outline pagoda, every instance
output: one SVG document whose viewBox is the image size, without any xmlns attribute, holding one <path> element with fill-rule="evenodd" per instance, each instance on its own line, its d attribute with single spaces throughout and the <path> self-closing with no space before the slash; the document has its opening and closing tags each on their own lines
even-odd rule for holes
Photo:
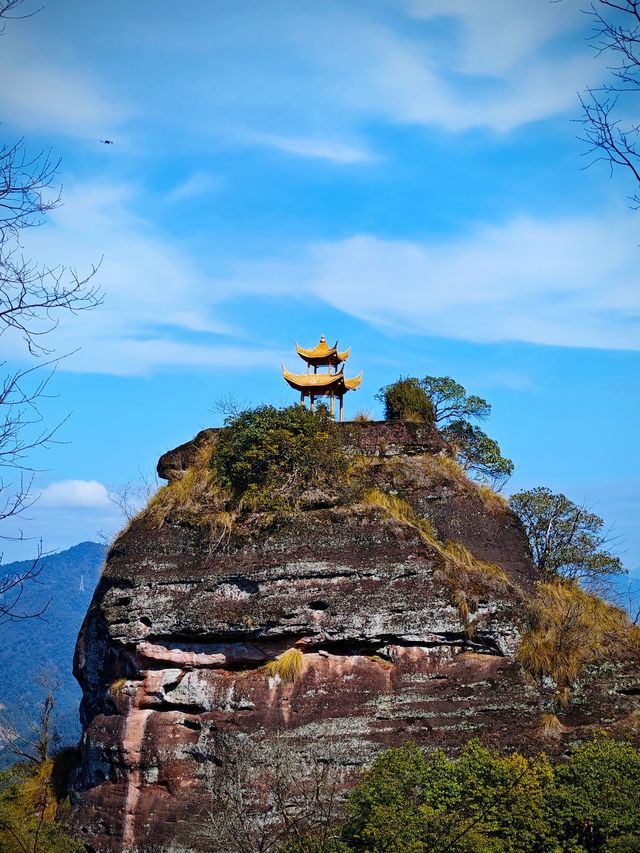
<svg viewBox="0 0 640 853">
<path fill-rule="evenodd" d="M 301 394 L 301 405 L 304 405 L 306 396 L 310 398 L 310 410 L 314 411 L 316 397 L 329 397 L 330 416 L 335 417 L 335 398 L 339 399 L 340 422 L 344 420 L 343 398 L 348 391 L 357 389 L 361 382 L 362 372 L 357 377 L 349 379 L 344 376 L 344 362 L 349 358 L 350 350 L 338 351 L 338 342 L 332 347 L 328 346 L 324 334 L 317 345 L 311 349 L 305 349 L 296 344 L 296 352 L 307 364 L 306 373 L 298 374 L 290 372 L 283 366 L 283 376 L 287 383 Z M 327 372 L 318 372 L 318 367 L 327 367 Z"/>
</svg>

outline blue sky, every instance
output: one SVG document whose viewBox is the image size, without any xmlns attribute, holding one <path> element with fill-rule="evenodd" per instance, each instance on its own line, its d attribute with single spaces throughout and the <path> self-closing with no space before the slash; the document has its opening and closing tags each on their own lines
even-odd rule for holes
<svg viewBox="0 0 640 853">
<path fill-rule="evenodd" d="M 295 398 L 280 376 L 280 362 L 295 366 L 293 341 L 312 346 L 322 333 L 352 348 L 351 371 L 365 371 L 361 389 L 348 400 L 347 415 L 361 409 L 380 414 L 374 392 L 400 375 L 450 374 L 494 405 L 488 430 L 517 465 L 509 490 L 543 483 L 589 504 L 614 526 L 628 568 L 640 566 L 640 459 L 637 448 L 640 291 L 637 284 L 640 215 L 627 209 L 628 182 L 600 165 L 587 169 L 576 123 L 579 91 L 604 79 L 606 59 L 595 57 L 585 41 L 590 26 L 579 1 L 493 0 L 276 0 L 170 4 L 58 0 L 30 19 L 12 23 L 0 41 L 0 131 L 7 140 L 23 135 L 34 150 L 51 146 L 60 157 L 65 203 L 23 241 L 32 256 L 85 269 L 99 259 L 105 303 L 93 313 L 64 319 L 54 335 L 57 353 L 77 351 L 61 363 L 44 413 L 50 421 L 72 413 L 59 434 L 62 441 L 36 459 L 43 496 L 22 524 L 27 533 L 43 535 L 45 548 L 64 547 L 120 524 L 104 488 L 152 471 L 159 454 L 220 420 L 211 407 L 229 391 L 248 402 L 286 403 Z M 1 343 L 11 362 L 22 362 L 21 344 L 4 336 Z M 26 556 L 33 545 L 6 543 L 5 559 Z"/>
</svg>

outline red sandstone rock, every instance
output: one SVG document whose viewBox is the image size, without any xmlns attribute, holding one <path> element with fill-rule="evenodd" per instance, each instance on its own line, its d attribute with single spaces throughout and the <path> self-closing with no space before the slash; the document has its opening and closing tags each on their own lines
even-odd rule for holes
<svg viewBox="0 0 640 853">
<path fill-rule="evenodd" d="M 298 749 L 330 739 L 344 767 L 355 768 L 369 762 L 378 749 L 412 739 L 424 746 L 456 750 L 473 735 L 502 748 L 535 751 L 541 748 L 540 717 L 552 694 L 523 673 L 515 659 L 525 600 L 537 579 L 518 520 L 505 508 L 488 509 L 474 485 L 436 460 L 449 449 L 433 427 L 397 423 L 344 424 L 343 435 L 348 453 L 364 457 L 368 472 L 385 491 L 398 494 L 436 527 L 439 539 L 461 542 L 478 558 L 501 566 L 511 583 L 488 580 L 469 600 L 474 631 L 464 624 L 439 552 L 412 526 L 394 518 L 379 507 L 359 503 L 344 505 L 330 496 L 309 498 L 297 513 L 246 524 L 245 534 L 214 541 L 209 524 L 168 517 L 161 526 L 142 516 L 115 542 L 77 643 L 75 671 L 82 686 L 82 764 L 76 777 L 71 824 L 74 833 L 96 851 L 192 851 L 216 849 L 201 831 L 210 803 L 206 768 L 219 759 L 219 737 L 261 739 L 278 730 L 295 739 Z M 556 747 L 595 723 L 620 721 L 638 707 L 639 670 L 631 661 L 618 661 L 585 673 L 578 702 L 561 716 L 566 730 Z M 163 477 L 180 478 L 199 448 L 215 440 L 216 431 L 207 430 L 194 441 L 164 455 L 158 467 Z M 304 652 L 300 677 L 287 684 L 262 667 L 292 646 Z"/>
</svg>

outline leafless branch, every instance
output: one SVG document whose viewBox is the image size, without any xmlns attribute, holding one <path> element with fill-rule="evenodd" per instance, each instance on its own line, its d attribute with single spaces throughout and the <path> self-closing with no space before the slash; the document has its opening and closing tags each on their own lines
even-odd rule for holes
<svg viewBox="0 0 640 853">
<path fill-rule="evenodd" d="M 589 40 L 596 55 L 610 55 L 615 63 L 609 66 L 610 79 L 597 89 L 588 89 L 581 99 L 583 132 L 579 139 L 587 145 L 588 167 L 599 161 L 608 162 L 611 174 L 615 168 L 620 167 L 632 176 L 635 183 L 640 187 L 640 124 L 627 117 L 638 113 L 638 99 L 640 92 L 640 0 L 600 0 L 587 11 L 593 21 L 593 32 Z M 629 199 L 635 209 L 640 206 L 640 190 L 635 190 Z"/>
</svg>

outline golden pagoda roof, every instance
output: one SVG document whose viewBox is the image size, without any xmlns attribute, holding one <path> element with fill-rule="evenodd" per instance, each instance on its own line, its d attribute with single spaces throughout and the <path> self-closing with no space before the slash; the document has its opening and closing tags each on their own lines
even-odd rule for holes
<svg viewBox="0 0 640 853">
<path fill-rule="evenodd" d="M 297 343 L 295 344 L 298 355 L 304 360 L 312 364 L 337 364 L 348 359 L 350 352 L 350 348 L 341 352 L 337 350 L 338 342 L 337 340 L 333 347 L 328 346 L 324 335 L 322 335 L 318 344 L 312 349 L 301 348 Z"/>
<path fill-rule="evenodd" d="M 362 378 L 362 373 L 353 378 L 345 378 L 342 370 L 336 373 L 314 373 L 296 374 L 286 370 L 283 365 L 283 376 L 290 386 L 297 390 L 318 395 L 330 394 L 332 391 L 337 394 L 344 393 L 349 390 L 354 390 L 360 385 Z"/>
</svg>

